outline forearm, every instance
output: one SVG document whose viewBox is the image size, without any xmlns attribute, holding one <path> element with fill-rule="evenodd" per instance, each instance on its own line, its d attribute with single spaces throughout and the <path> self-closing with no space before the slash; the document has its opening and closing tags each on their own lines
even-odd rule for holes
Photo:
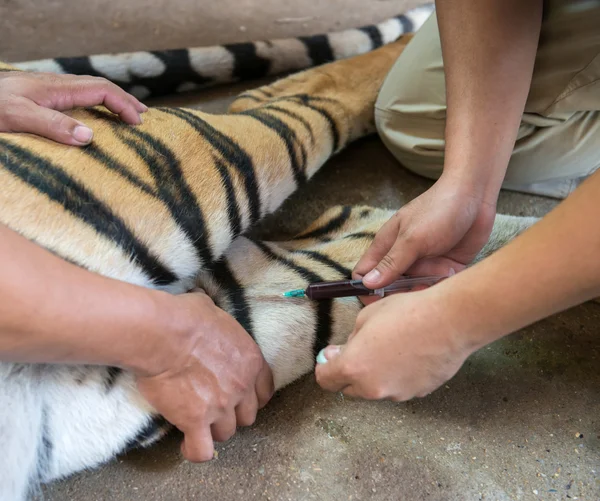
<svg viewBox="0 0 600 501">
<path fill-rule="evenodd" d="M 597 256 L 600 246 L 600 228 L 597 223 L 600 213 L 598 202 L 600 194 L 600 173 L 597 173 L 575 191 L 572 195 L 553 211 L 520 236 L 488 258 L 441 284 L 436 292 L 443 305 L 441 311 L 446 311 L 459 336 L 464 336 L 476 349 L 488 343 L 546 317 L 596 297 L 600 296 L 600 261 Z"/>
<path fill-rule="evenodd" d="M 160 356 L 167 356 L 160 338 L 169 330 L 169 335 L 177 335 L 178 322 L 182 325 L 181 332 L 183 338 L 185 318 L 174 318 L 176 312 L 170 310 L 171 298 L 168 294 L 135 286 L 86 271 L 55 256 L 0 224 L 0 342 L 0 360 L 19 362 L 46 363 L 79 363 L 109 365 L 143 371 L 153 365 L 160 365 Z"/>
<path fill-rule="evenodd" d="M 437 0 L 436 5 L 446 82 L 447 113 L 444 176 L 469 184 L 472 192 L 477 193 L 485 200 L 495 203 L 516 140 L 518 129 L 530 87 L 542 18 L 542 0 Z"/>
</svg>

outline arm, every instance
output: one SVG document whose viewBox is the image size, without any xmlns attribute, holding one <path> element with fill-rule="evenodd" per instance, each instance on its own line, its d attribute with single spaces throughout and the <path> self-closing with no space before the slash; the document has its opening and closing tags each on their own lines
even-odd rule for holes
<svg viewBox="0 0 600 501">
<path fill-rule="evenodd" d="M 538 223 L 487 259 L 427 290 L 381 300 L 363 310 L 351 339 L 344 347 L 327 347 L 325 354 L 327 363 L 316 368 L 317 381 L 326 389 L 366 398 L 388 398 L 404 400 L 427 395 L 453 376 L 472 352 L 506 335 L 541 319 L 600 295 L 600 261 L 597 256 L 600 245 L 600 228 L 597 223 L 599 217 L 600 175 L 598 171 L 565 201 Z"/>
<path fill-rule="evenodd" d="M 58 258 L 4 226 L 0 225 L 0 323 L 0 359 L 6 361 L 41 363 L 65 363 L 110 365 L 134 370 L 145 375 L 159 372 L 167 366 L 166 360 L 173 356 L 177 345 L 188 345 L 194 319 L 192 313 L 179 305 L 174 297 L 169 294 L 139 287 L 91 273 Z M 167 346 L 161 333 L 170 331 L 175 346 Z"/>
<path fill-rule="evenodd" d="M 408 270 L 412 274 L 447 273 L 449 269 L 461 270 L 475 257 L 487 240 L 493 225 L 497 198 L 515 142 L 531 81 L 541 24 L 542 0 L 438 0 L 436 4 L 446 82 L 447 107 L 445 160 L 443 174 L 431 189 L 401 209 L 379 232 L 373 244 L 356 266 L 355 276 L 362 276 L 374 269 L 376 273 L 365 277 L 366 285 L 374 287 L 386 285 Z"/>
<path fill-rule="evenodd" d="M 474 195 L 495 207 L 496 201 L 514 145 L 530 87 L 542 20 L 543 0 L 438 0 L 436 4 L 446 82 L 447 113 L 444 176 L 453 178 L 470 187 Z"/>
<path fill-rule="evenodd" d="M 141 392 L 162 415 L 185 434 L 184 453 L 189 460 L 211 460 L 213 453 L 213 440 L 225 440 L 235 432 L 236 425 L 249 425 L 254 421 L 257 409 L 268 401 L 272 392 L 271 373 L 256 344 L 234 319 L 216 307 L 205 294 L 196 293 L 177 296 L 128 284 L 89 272 L 60 259 L 0 224 L 0 360 L 14 362 L 96 364 L 116 366 L 133 371 Z"/>
</svg>

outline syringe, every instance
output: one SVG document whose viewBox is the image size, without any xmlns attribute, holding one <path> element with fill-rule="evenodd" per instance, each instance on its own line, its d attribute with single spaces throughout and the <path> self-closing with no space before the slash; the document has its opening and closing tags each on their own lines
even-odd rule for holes
<svg viewBox="0 0 600 501">
<path fill-rule="evenodd" d="M 440 276 L 412 277 L 406 276 L 385 287 L 376 289 L 368 289 L 362 282 L 362 280 L 350 280 L 326 282 L 321 282 L 310 284 L 305 290 L 301 289 L 294 290 L 283 293 L 284 297 L 307 297 L 314 300 L 356 296 L 377 296 L 384 297 L 390 294 L 402 292 L 409 292 L 420 286 L 431 286 L 448 277 L 449 276 Z"/>
</svg>

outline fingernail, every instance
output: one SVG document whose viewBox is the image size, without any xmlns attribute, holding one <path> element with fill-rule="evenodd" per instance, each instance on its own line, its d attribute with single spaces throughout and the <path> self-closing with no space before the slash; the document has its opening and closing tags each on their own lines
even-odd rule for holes
<svg viewBox="0 0 600 501">
<path fill-rule="evenodd" d="M 142 112 L 147 112 L 149 108 L 145 105 L 142 103 L 140 103 L 142 108 Z"/>
<path fill-rule="evenodd" d="M 76 126 L 72 133 L 73 138 L 77 141 L 81 143 L 89 143 L 93 136 L 93 131 L 89 128 L 85 126 Z"/>
<path fill-rule="evenodd" d="M 341 349 L 339 346 L 329 346 L 320 351 L 318 355 L 316 360 L 318 364 L 325 364 L 330 360 L 335 357 L 340 353 Z"/>
<path fill-rule="evenodd" d="M 316 363 L 319 364 L 324 364 L 328 361 L 324 354 L 325 349 L 322 349 L 316 358 Z"/>
<path fill-rule="evenodd" d="M 375 269 L 366 274 L 363 280 L 363 281 L 372 282 L 376 282 L 380 280 L 381 274 L 378 269 Z"/>
</svg>

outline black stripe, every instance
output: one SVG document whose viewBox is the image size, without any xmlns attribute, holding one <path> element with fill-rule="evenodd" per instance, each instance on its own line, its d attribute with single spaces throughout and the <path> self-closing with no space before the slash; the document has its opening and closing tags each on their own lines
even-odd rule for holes
<svg viewBox="0 0 600 501">
<path fill-rule="evenodd" d="M 233 75 L 235 79 L 244 80 L 252 80 L 262 78 L 268 75 L 271 67 L 271 61 L 258 55 L 256 51 L 256 47 L 254 43 L 240 43 L 224 45 L 224 48 L 232 54 L 234 58 L 234 64 Z"/>
<path fill-rule="evenodd" d="M 252 100 L 256 102 L 262 102 L 264 101 L 256 96 L 252 95 L 248 92 L 245 92 L 240 94 L 235 98 L 234 102 L 239 99 L 248 99 Z"/>
<path fill-rule="evenodd" d="M 261 93 L 268 98 L 270 98 L 274 96 L 273 92 L 269 91 L 268 91 L 263 87 L 258 88 L 254 89 L 255 92 L 257 92 Z"/>
<path fill-rule="evenodd" d="M 0 155 L 0 160 L 8 171 L 58 204 L 73 216 L 81 220 L 122 249 L 123 253 L 143 269 L 155 285 L 165 286 L 177 281 L 177 276 L 152 255 L 147 247 L 137 239 L 122 219 L 112 212 L 106 205 L 83 186 L 72 178 L 64 171 L 47 160 L 6 141 L 0 140 L 0 145 L 5 149 L 4 154 Z"/>
<path fill-rule="evenodd" d="M 231 271 L 226 261 L 224 259 L 215 263 L 210 275 L 225 289 L 233 308 L 232 315 L 249 334 L 253 336 L 254 330 L 250 312 L 250 307 L 244 290 Z"/>
<path fill-rule="evenodd" d="M 305 184 L 307 180 L 305 173 L 307 157 L 306 150 L 303 144 L 299 141 L 295 132 L 283 121 L 259 109 L 253 109 L 240 113 L 246 116 L 253 118 L 272 130 L 279 135 L 285 144 L 289 156 L 294 178 L 297 186 L 301 186 Z M 295 149 L 295 145 L 299 146 L 301 157 L 301 164 L 299 165 Z"/>
<path fill-rule="evenodd" d="M 345 239 L 374 239 L 376 235 L 376 233 L 372 232 L 359 232 L 355 233 L 349 234 L 343 237 Z"/>
<path fill-rule="evenodd" d="M 236 196 L 233 184 L 226 165 L 218 158 L 213 156 L 213 160 L 222 180 L 227 199 L 227 209 L 231 230 L 234 235 L 238 235 L 242 232 L 241 215 L 240 217 L 241 211 Z"/>
<path fill-rule="evenodd" d="M 319 252 L 310 250 L 305 250 L 302 249 L 293 251 L 293 253 L 298 254 L 302 254 L 307 256 L 335 270 L 339 273 L 345 278 L 351 279 L 352 271 L 325 255 Z"/>
<path fill-rule="evenodd" d="M 331 338 L 332 318 L 332 300 L 322 300 L 317 302 L 317 313 L 316 336 L 313 345 L 313 354 L 316 357 L 320 351 L 328 345 Z M 253 243 L 271 260 L 288 267 L 296 272 L 301 276 L 309 283 L 321 282 L 324 279 L 316 273 L 289 260 L 282 256 L 276 254 L 263 242 L 252 240 Z"/>
<path fill-rule="evenodd" d="M 121 176 L 133 185 L 149 195 L 154 197 L 158 197 L 157 191 L 132 172 L 124 165 L 109 154 L 105 152 L 98 146 L 94 144 L 90 144 L 89 146 L 83 148 L 83 151 L 102 164 L 106 168 L 115 172 Z"/>
<path fill-rule="evenodd" d="M 38 469 L 39 477 L 42 478 L 51 471 L 51 463 L 53 454 L 54 446 L 51 436 L 48 411 L 47 407 L 45 404 L 42 409 L 41 420 L 41 438 L 39 456 L 37 467 Z"/>
<path fill-rule="evenodd" d="M 412 33 L 414 29 L 414 26 L 411 20 L 403 14 L 396 17 L 396 18 L 400 23 L 402 27 L 403 31 L 403 34 L 410 33 Z"/>
<path fill-rule="evenodd" d="M 115 128 L 115 133 L 121 141 L 135 151 L 138 156 L 145 162 L 156 183 L 158 196 L 166 206 L 174 220 L 183 230 L 195 248 L 198 255 L 202 260 L 204 266 L 210 266 L 213 260 L 213 255 L 210 247 L 209 230 L 196 196 L 187 182 L 179 161 L 173 151 L 157 138 L 150 134 L 132 127 L 119 126 Z"/>
<path fill-rule="evenodd" d="M 383 44 L 383 40 L 380 31 L 376 25 L 369 25 L 371 26 L 366 26 L 358 29 L 368 35 L 371 41 L 372 45 L 372 49 L 380 48 Z"/>
<path fill-rule="evenodd" d="M 325 35 L 315 35 L 313 36 L 299 37 L 299 40 L 306 46 L 308 54 L 314 66 L 320 65 L 334 61 L 334 55 L 328 37 Z"/>
<path fill-rule="evenodd" d="M 305 94 L 301 94 L 294 96 L 289 96 L 293 99 L 299 99 L 302 104 L 303 105 L 321 114 L 328 123 L 332 137 L 333 144 L 332 151 L 335 152 L 339 150 L 340 146 L 340 132 L 336 122 L 330 113 L 326 110 L 322 108 L 311 103 L 311 101 L 319 100 Z"/>
<path fill-rule="evenodd" d="M 311 143 L 314 143 L 314 133 L 312 127 L 309 122 L 300 115 L 296 113 L 281 107 L 272 104 L 268 104 L 263 108 L 273 110 L 286 115 L 291 118 L 301 123 L 306 129 L 309 135 Z"/>
<path fill-rule="evenodd" d="M 328 223 L 321 227 L 311 231 L 307 233 L 303 233 L 293 238 L 293 240 L 309 239 L 322 237 L 327 235 L 332 232 L 340 229 L 346 222 L 349 218 L 352 212 L 351 207 L 345 205 L 339 215 L 329 221 Z"/>
<path fill-rule="evenodd" d="M 148 446 L 164 436 L 164 435 L 173 428 L 162 416 L 154 416 L 142 430 L 132 439 L 128 441 L 122 452 L 130 451 L 129 450 Z"/>
<path fill-rule="evenodd" d="M 105 75 L 97 71 L 93 66 L 89 57 L 85 56 L 84 57 L 56 58 L 54 60 L 62 69 L 66 74 L 82 75 L 86 75 L 100 77 L 105 77 Z M 111 77 L 111 81 L 118 85 L 123 85 L 127 83 L 126 81 L 120 81 Z"/>
<path fill-rule="evenodd" d="M 106 367 L 106 377 L 104 380 L 104 386 L 107 393 L 112 390 L 120 376 L 123 374 L 123 369 L 116 367 Z"/>
<path fill-rule="evenodd" d="M 333 99 L 327 98 L 322 98 L 305 94 L 299 94 L 284 96 L 266 101 L 263 101 L 255 97 L 244 94 L 239 96 L 251 98 L 259 103 L 264 103 L 268 107 L 272 106 L 272 103 L 281 102 L 291 102 L 302 105 L 320 114 L 328 123 L 331 132 L 333 144 L 332 151 L 335 153 L 340 149 L 341 135 L 336 122 L 332 115 L 326 110 L 311 103 L 316 101 L 319 102 L 330 103 L 338 107 L 342 104 Z"/>
<path fill-rule="evenodd" d="M 233 140 L 213 127 L 204 120 L 197 116 L 183 109 L 177 108 L 157 108 L 162 111 L 177 117 L 185 121 L 191 126 L 221 154 L 228 164 L 238 170 L 244 182 L 244 186 L 250 209 L 250 218 L 251 224 L 255 224 L 260 219 L 261 213 L 261 200 L 253 162 L 249 155 Z"/>
</svg>

